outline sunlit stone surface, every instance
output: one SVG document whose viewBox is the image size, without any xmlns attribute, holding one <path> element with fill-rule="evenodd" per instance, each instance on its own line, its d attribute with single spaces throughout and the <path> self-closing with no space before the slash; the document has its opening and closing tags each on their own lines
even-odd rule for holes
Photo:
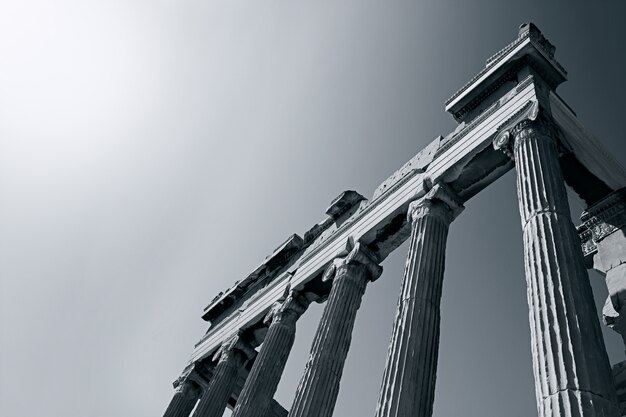
<svg viewBox="0 0 626 417">
<path fill-rule="evenodd" d="M 447 234 L 450 223 L 463 208 L 461 200 L 444 185 L 437 185 L 422 199 L 410 204 L 408 213 L 412 226 L 410 245 L 397 309 L 376 413 L 376 417 L 431 416 L 433 407 L 440 331 L 440 303 L 442 292 Z"/>
<path fill-rule="evenodd" d="M 570 211 L 559 163 L 554 129 L 547 121 L 522 121 L 513 131 L 518 193 L 523 233 L 525 267 L 527 280 L 535 385 L 540 416 L 619 416 L 610 367 L 598 321 L 592 293 L 578 238 L 570 218 Z"/>
<path fill-rule="evenodd" d="M 289 413 L 289 417 L 331 417 L 339 390 L 340 380 L 348 351 L 357 311 L 360 305 L 367 283 L 378 278 L 382 271 L 373 254 L 362 244 L 358 243 L 345 258 L 337 258 L 326 275 L 327 279 L 333 279 L 332 288 L 318 327 L 304 374 L 297 390 L 293 405 Z"/>
<path fill-rule="evenodd" d="M 322 219 L 300 235 L 294 233 L 249 274 L 211 300 L 201 317 L 212 326 L 195 346 L 185 370 L 206 365 L 213 375 L 188 384 L 184 371 L 165 417 L 186 417 L 202 392 L 194 417 L 220 417 L 227 405 L 234 408 L 235 417 L 284 416 L 288 413 L 273 397 L 295 337 L 295 321 L 309 302 L 294 293 L 285 301 L 285 290 L 294 289 L 326 303 L 305 369 L 289 417 L 330 417 L 333 413 L 356 316 L 367 284 L 383 272 L 378 264 L 410 237 L 411 243 L 376 412 L 377 417 L 432 417 L 438 355 L 440 312 L 446 241 L 449 226 L 466 202 L 515 167 L 523 231 L 533 365 L 539 417 L 618 417 L 615 383 L 623 404 L 626 399 L 623 365 L 615 365 L 612 377 L 586 271 L 592 267 L 606 274 L 609 298 L 603 312 L 607 324 L 626 338 L 626 265 L 626 171 L 584 126 L 555 90 L 567 79 L 567 72 L 555 58 L 556 47 L 530 22 L 520 25 L 516 38 L 485 61 L 485 67 L 445 103 L 445 108 L 459 124 L 450 133 L 439 136 L 375 188 L 370 201 L 354 190 L 346 190 L 333 200 Z M 587 208 L 577 234 L 571 221 L 566 186 Z M 454 400 L 454 393 L 445 393 L 447 400 Z"/>
</svg>

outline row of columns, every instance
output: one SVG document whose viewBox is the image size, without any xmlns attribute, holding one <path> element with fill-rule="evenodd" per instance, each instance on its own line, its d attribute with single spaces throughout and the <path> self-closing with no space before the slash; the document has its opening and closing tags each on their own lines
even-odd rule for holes
<svg viewBox="0 0 626 417">
<path fill-rule="evenodd" d="M 557 132 L 549 121 L 535 115 L 506 132 L 506 141 L 497 145 L 515 160 L 520 213 L 522 226 L 534 376 L 539 416 L 618 417 L 611 373 L 580 246 L 571 218 L 557 151 Z M 440 307 L 448 230 L 452 221 L 463 209 L 463 202 L 446 184 L 440 183 L 433 186 L 423 198 L 410 204 L 408 214 L 411 230 L 410 245 L 375 417 L 431 417 L 433 408 L 440 328 Z M 302 378 L 288 417 L 331 417 L 333 411 L 357 313 L 368 282 L 376 280 L 382 272 L 376 256 L 363 243 L 356 243 L 346 256 L 335 259 L 324 274 L 324 280 L 333 282 Z M 309 299 L 292 290 L 285 300 L 274 305 L 265 320 L 269 328 L 233 411 L 234 417 L 266 416 L 295 338 L 296 321 L 308 307 Z M 241 368 L 256 352 L 236 335 L 223 345 L 209 385 L 203 392 L 193 381 L 180 385 L 164 417 L 187 417 L 201 395 L 193 417 L 221 417 Z"/>
</svg>

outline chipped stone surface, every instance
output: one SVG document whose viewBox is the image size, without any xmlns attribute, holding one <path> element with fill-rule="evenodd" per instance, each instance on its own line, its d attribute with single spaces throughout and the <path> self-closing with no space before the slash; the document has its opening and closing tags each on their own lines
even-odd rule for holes
<svg viewBox="0 0 626 417">
<path fill-rule="evenodd" d="M 506 93 L 499 88 L 505 83 L 518 80 L 518 73 L 525 67 L 532 67 L 549 85 L 552 90 L 566 80 L 567 72 L 554 58 L 555 48 L 543 35 L 533 23 L 526 23 L 521 25 L 516 39 L 496 54 L 487 60 L 485 67 L 464 86 L 446 101 L 446 109 L 458 122 L 471 120 L 475 114 L 474 110 L 482 103 L 489 99 L 493 101 L 494 97 Z"/>
<path fill-rule="evenodd" d="M 582 223 L 578 230 L 584 254 L 593 268 L 605 274 L 605 278 L 609 294 L 603 309 L 604 323 L 619 333 L 626 345 L 626 282 L 626 187 L 612 193 L 586 210 L 581 217 Z"/>
<path fill-rule="evenodd" d="M 362 195 L 357 192 L 352 190 L 347 190 L 349 191 L 345 191 L 333 200 L 330 205 L 327 209 L 325 213 L 330 217 L 334 219 L 338 218 L 349 210 L 361 201 L 366 199 Z"/>
<path fill-rule="evenodd" d="M 440 327 L 440 307 L 445 259 L 445 250 L 449 224 L 463 209 L 462 200 L 442 184 L 438 184 L 423 198 L 411 204 L 409 210 L 412 231 L 409 249 L 401 291 L 395 315 L 391 340 L 388 351 L 381 389 L 377 404 L 376 417 L 397 417 L 410 416 L 431 417 L 434 399 Z"/>
<path fill-rule="evenodd" d="M 293 290 L 283 303 L 277 303 L 276 308 L 272 309 L 265 319 L 271 323 L 267 334 L 241 392 L 233 412 L 233 417 L 248 417 L 265 416 L 271 408 L 271 403 L 277 388 L 292 347 L 295 340 L 296 321 L 306 310 L 309 303 L 308 299 Z"/>
<path fill-rule="evenodd" d="M 317 292 L 320 301 L 328 298 L 307 366 L 290 413 L 292 417 L 331 417 L 355 319 L 366 284 L 380 275 L 379 263 L 411 235 L 411 247 L 379 403 L 379 416 L 430 416 L 435 382 L 439 325 L 438 312 L 447 226 L 458 211 L 433 210 L 433 205 L 461 208 L 459 199 L 445 197 L 454 194 L 467 201 L 516 165 L 523 230 L 537 402 L 540 416 L 617 417 L 615 394 L 580 249 L 569 215 L 560 166 L 564 166 L 565 156 L 556 151 L 555 138 L 573 161 L 574 175 L 585 168 L 585 186 L 565 178 L 586 203 L 593 204 L 610 191 L 626 186 L 626 172 L 584 128 L 554 90 L 567 76 L 554 57 L 554 46 L 530 23 L 521 28 L 515 41 L 487 60 L 486 68 L 449 100 L 446 107 L 461 124 L 444 137 L 437 138 L 380 185 L 369 202 L 355 191 L 346 191 L 332 202 L 326 217 L 300 236 L 294 234 L 246 277 L 213 300 L 203 316 L 212 326 L 195 348 L 167 412 L 169 417 L 184 417 L 193 401 L 196 385 L 205 392 L 194 417 L 221 416 L 225 406 L 234 407 L 241 396 L 239 415 L 261 403 L 265 408 L 282 371 L 282 362 L 292 343 L 293 330 L 288 320 L 278 326 L 275 303 L 284 300 L 285 287 Z M 610 295 L 605 316 L 615 330 L 621 328 L 621 297 L 626 279 L 624 229 L 609 221 L 580 231 L 584 246 L 597 268 L 606 270 Z M 257 363 L 228 339 L 231 334 L 241 334 L 261 348 Z M 210 362 L 212 378 L 193 379 L 190 366 Z M 535 120 L 540 108 L 560 134 L 548 135 Z M 287 411 L 271 398 L 266 416 L 286 417 Z M 420 211 L 442 216 L 415 217 Z M 406 212 L 414 213 L 412 222 L 407 221 Z"/>
<path fill-rule="evenodd" d="M 513 130 L 518 194 L 523 235 L 525 268 L 527 281 L 532 353 L 538 410 L 541 417 L 574 416 L 618 416 L 615 393 L 608 359 L 597 317 L 593 296 L 578 239 L 570 217 L 570 211 L 564 183 L 560 170 L 554 131 L 548 123 L 538 120 L 521 122 Z"/>
<path fill-rule="evenodd" d="M 203 394 L 201 399 L 193 415 L 195 417 L 221 417 L 229 401 L 237 383 L 238 377 L 246 361 L 251 358 L 254 353 L 253 349 L 243 341 L 239 335 L 234 335 L 225 341 L 223 345 L 216 355 L 219 358 L 208 387 Z"/>
<path fill-rule="evenodd" d="M 206 321 L 213 321 L 226 311 L 237 305 L 240 305 L 244 298 L 243 296 L 251 287 L 260 282 L 264 282 L 276 275 L 276 272 L 293 263 L 296 259 L 304 245 L 304 241 L 298 234 L 293 234 L 283 243 L 269 255 L 265 259 L 262 264 L 258 267 L 247 277 L 241 281 L 237 281 L 233 287 L 215 297 L 205 309 L 203 317 Z"/>
<path fill-rule="evenodd" d="M 313 343 L 310 356 L 305 368 L 304 374 L 297 389 L 294 401 L 289 413 L 289 417 L 331 417 L 333 412 L 339 390 L 340 381 L 348 351 L 357 311 L 368 282 L 379 277 L 383 269 L 376 263 L 375 256 L 363 245 L 358 243 L 347 256 L 333 263 L 332 271 L 326 277 L 333 280 L 332 288 L 321 318 Z"/>
<path fill-rule="evenodd" d="M 615 385 L 620 412 L 621 417 L 626 415 L 626 361 L 622 361 L 612 367 L 612 372 L 613 378 Z"/>
<path fill-rule="evenodd" d="M 428 145 L 391 176 L 378 186 L 373 195 L 371 200 L 375 200 L 383 194 L 391 189 L 400 180 L 409 173 L 413 171 L 424 172 L 435 156 L 439 148 L 443 138 L 439 136 Z"/>
<path fill-rule="evenodd" d="M 164 417 L 188 417 L 195 406 L 201 394 L 201 389 L 190 380 L 186 380 L 177 386 L 174 396 L 165 412 Z"/>
</svg>

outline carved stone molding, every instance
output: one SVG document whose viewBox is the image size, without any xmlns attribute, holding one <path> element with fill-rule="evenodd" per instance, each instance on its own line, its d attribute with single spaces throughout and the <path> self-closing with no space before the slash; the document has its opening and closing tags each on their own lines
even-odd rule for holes
<svg viewBox="0 0 626 417">
<path fill-rule="evenodd" d="M 233 413 L 233 417 L 245 417 L 266 416 L 271 407 L 271 402 L 281 378 L 285 366 L 295 339 L 296 321 L 308 307 L 310 301 L 296 290 L 288 290 L 288 295 L 284 301 L 275 303 L 271 310 L 265 317 L 264 322 L 269 325 L 268 331 L 252 368 L 245 382 Z"/>
<path fill-rule="evenodd" d="M 497 133 L 492 143 L 494 149 L 502 151 L 506 155 L 515 163 L 515 157 L 514 148 L 522 141 L 527 139 L 540 137 L 549 140 L 554 140 L 559 137 L 559 131 L 557 127 L 550 117 L 541 112 L 539 102 L 532 100 L 498 127 Z M 564 151 L 564 146 L 558 141 L 555 146 L 560 157 Z"/>
<path fill-rule="evenodd" d="M 273 323 L 285 322 L 294 323 L 307 309 L 311 301 L 297 290 L 289 290 L 289 294 L 285 300 L 281 302 L 276 302 L 272 307 L 264 319 L 264 324 L 269 325 Z"/>
<path fill-rule="evenodd" d="M 354 264 L 359 264 L 365 266 L 369 273 L 370 281 L 375 281 L 382 273 L 383 268 L 377 263 L 379 262 L 376 255 L 371 251 L 362 242 L 357 242 L 345 258 L 337 258 L 328 266 L 323 275 L 323 281 L 333 280 L 340 270 Z M 350 247 L 351 243 L 348 243 L 348 247 Z"/>
<path fill-rule="evenodd" d="M 399 417 L 410 416 L 431 417 L 434 398 L 440 327 L 440 304 L 445 263 L 445 251 L 448 231 L 450 223 L 463 209 L 463 201 L 443 182 L 432 187 L 422 199 L 410 203 L 407 215 L 411 224 L 411 234 L 409 250 L 396 311 L 375 417 Z"/>
<path fill-rule="evenodd" d="M 165 412 L 163 417 L 189 417 L 189 415 L 195 406 L 202 393 L 201 388 L 193 381 L 185 379 L 176 386 L 176 391 Z"/>
<path fill-rule="evenodd" d="M 351 239 L 347 239 L 348 254 L 344 257 L 335 258 L 324 273 L 323 279 L 332 281 L 332 287 L 312 344 L 311 352 L 302 378 L 297 389 L 289 417 L 331 417 L 339 391 L 340 380 L 350 345 L 351 335 L 359 307 L 368 282 L 377 279 L 382 272 L 382 267 L 377 264 L 378 258 L 361 241 L 352 246 Z"/>
<path fill-rule="evenodd" d="M 513 149 L 513 144 L 515 135 L 520 127 L 522 123 L 529 121 L 535 121 L 539 114 L 539 102 L 532 100 L 525 105 L 517 112 L 512 115 L 503 123 L 498 127 L 496 135 L 492 143 L 495 150 L 499 150 L 506 154 L 510 159 L 514 160 Z"/>
<path fill-rule="evenodd" d="M 520 72 L 527 68 L 531 69 L 545 79 L 551 89 L 555 88 L 566 79 L 567 71 L 554 59 L 555 47 L 545 37 L 533 23 L 525 23 L 520 26 L 517 39 L 486 60 L 485 66 L 481 71 L 445 102 L 446 110 L 451 113 L 457 121 L 466 121 L 469 115 L 482 103 L 505 83 L 519 81 Z M 520 57 L 520 50 L 526 51 Z"/>
<path fill-rule="evenodd" d="M 427 193 L 423 198 L 410 203 L 407 213 L 408 221 L 413 222 L 418 218 L 427 214 L 439 216 L 448 224 L 452 222 L 464 209 L 463 200 L 444 183 L 436 183 Z"/>
<path fill-rule="evenodd" d="M 623 188 L 608 195 L 607 197 L 585 210 L 581 216 L 582 224 L 577 228 L 584 254 L 589 255 L 596 251 L 598 242 L 618 230 L 626 226 L 626 188 Z"/>
<path fill-rule="evenodd" d="M 615 393 L 608 360 L 588 276 L 576 233 L 570 218 L 570 209 L 558 156 L 557 140 L 550 123 L 535 117 L 517 123 L 510 133 L 514 138 L 518 198 L 524 247 L 524 258 L 535 384 L 539 415 L 543 417 L 572 416 L 597 417 L 618 415 L 615 405 Z"/>
<path fill-rule="evenodd" d="M 255 349 L 247 342 L 242 337 L 242 332 L 241 330 L 224 341 L 222 345 L 213 356 L 213 360 L 217 360 L 219 362 L 231 361 L 234 355 L 239 355 L 243 361 L 253 358 L 256 354 Z"/>
<path fill-rule="evenodd" d="M 173 384 L 174 388 L 177 388 L 188 381 L 192 382 L 203 390 L 207 388 L 212 377 L 213 373 L 213 368 L 207 365 L 202 361 L 198 361 L 187 366 L 183 371 L 181 375 Z"/>
</svg>

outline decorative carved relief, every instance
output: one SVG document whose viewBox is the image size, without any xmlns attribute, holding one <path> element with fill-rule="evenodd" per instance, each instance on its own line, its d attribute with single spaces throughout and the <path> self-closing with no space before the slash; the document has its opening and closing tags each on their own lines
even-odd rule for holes
<svg viewBox="0 0 626 417">
<path fill-rule="evenodd" d="M 586 210 L 581 217 L 582 224 L 577 229 L 585 256 L 592 254 L 597 250 L 597 244 L 605 237 L 626 226 L 626 187 L 612 193 L 605 198 Z"/>
<path fill-rule="evenodd" d="M 375 281 L 382 273 L 382 267 L 377 263 L 379 262 L 377 256 L 367 248 L 367 246 L 360 242 L 357 242 L 349 253 L 344 257 L 335 258 L 329 265 L 325 271 L 322 279 L 325 281 L 333 280 L 339 269 L 351 264 L 359 264 L 365 266 L 368 270 L 370 274 L 370 280 Z"/>
</svg>

